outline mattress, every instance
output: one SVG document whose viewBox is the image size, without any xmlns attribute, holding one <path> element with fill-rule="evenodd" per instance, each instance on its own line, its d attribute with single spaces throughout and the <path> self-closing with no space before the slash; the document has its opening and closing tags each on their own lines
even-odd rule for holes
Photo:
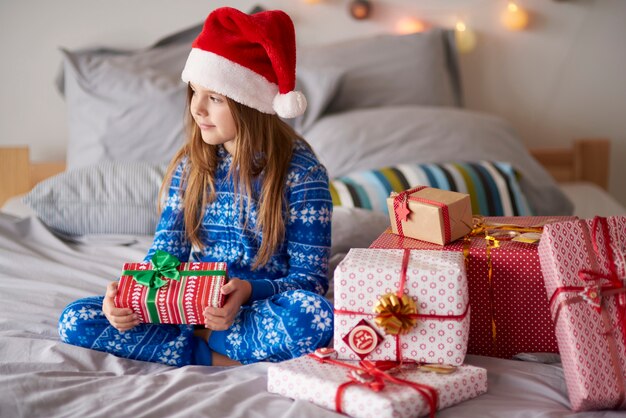
<svg viewBox="0 0 626 418">
<path fill-rule="evenodd" d="M 302 400 L 294 400 L 266 392 L 268 362 L 230 368 L 195 366 L 178 368 L 119 358 L 108 354 L 68 345 L 59 341 L 56 326 L 59 314 L 67 303 L 79 298 L 103 293 L 108 282 L 117 278 L 124 262 L 143 258 L 151 242 L 151 236 L 110 235 L 106 236 L 86 236 L 70 240 L 55 235 L 34 216 L 13 216 L 19 212 L 10 202 L 0 214 L 0 417 L 66 416 L 169 417 L 334 417 L 338 414 Z M 624 417 L 624 412 L 602 411 L 573 414 L 570 410 L 562 369 L 557 355 L 543 353 L 521 353 L 514 359 L 501 359 L 469 355 L 465 362 L 488 369 L 488 393 L 441 411 L 438 417 Z M 387 216 L 357 210 L 337 209 L 333 221 L 333 260 L 337 261 L 348 248 L 365 246 L 387 226 Z M 599 202 L 589 197 L 590 189 L 586 188 L 579 192 L 570 190 L 575 198 Z M 617 205 L 606 210 L 623 210 Z"/>
</svg>

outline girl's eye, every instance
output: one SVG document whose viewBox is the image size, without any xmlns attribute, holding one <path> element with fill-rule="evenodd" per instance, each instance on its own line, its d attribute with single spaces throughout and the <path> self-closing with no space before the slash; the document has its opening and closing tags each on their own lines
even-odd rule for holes
<svg viewBox="0 0 626 418">
<path fill-rule="evenodd" d="M 210 99 L 211 101 L 215 103 L 221 103 L 222 101 L 221 97 L 212 95 L 211 94 Z"/>
</svg>

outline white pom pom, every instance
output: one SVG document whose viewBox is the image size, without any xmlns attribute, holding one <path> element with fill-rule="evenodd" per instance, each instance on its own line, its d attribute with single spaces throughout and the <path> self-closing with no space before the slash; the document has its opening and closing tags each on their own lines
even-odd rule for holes
<svg viewBox="0 0 626 418">
<path fill-rule="evenodd" d="M 307 103 L 305 96 L 300 91 L 291 91 L 285 94 L 277 94 L 273 100 L 273 108 L 280 117 L 287 118 L 294 118 L 301 115 L 306 111 Z"/>
</svg>

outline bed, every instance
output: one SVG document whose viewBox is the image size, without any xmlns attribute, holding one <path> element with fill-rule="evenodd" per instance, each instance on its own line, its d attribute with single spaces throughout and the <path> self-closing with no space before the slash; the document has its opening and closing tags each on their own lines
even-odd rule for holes
<svg viewBox="0 0 626 418">
<path fill-rule="evenodd" d="M 156 194 L 165 162 L 181 141 L 180 103 L 184 89 L 176 80 L 190 41 L 199 28 L 195 27 L 160 40 L 153 47 L 138 51 L 90 50 L 64 51 L 64 68 L 59 86 L 68 105 L 70 132 L 67 161 L 31 163 L 27 147 L 0 149 L 0 333 L 0 417 L 89 416 L 331 417 L 340 415 L 303 401 L 286 398 L 266 392 L 268 363 L 229 368 L 192 366 L 176 368 L 124 359 L 60 343 L 55 325 L 63 307 L 74 299 L 102 293 L 107 283 L 118 276 L 124 262 L 144 259 L 156 221 Z M 397 173 L 447 173 L 448 186 L 476 190 L 469 180 L 462 182 L 455 168 L 500 175 L 494 184 L 508 184 L 509 204 L 477 201 L 478 207 L 488 211 L 507 210 L 514 214 L 575 215 L 581 216 L 626 214 L 626 210 L 607 193 L 609 140 L 575 140 L 570 147 L 528 151 L 509 125 L 498 117 L 464 109 L 452 40 L 445 31 L 435 31 L 401 37 L 391 35 L 299 50 L 299 86 L 309 97 L 309 111 L 293 123 L 296 130 L 309 140 L 327 168 L 335 189 L 331 270 L 350 248 L 365 247 L 388 226 L 388 215 L 377 206 L 376 187 L 367 181 L 390 172 Z M 488 369 L 488 393 L 437 413 L 441 417 L 623 417 L 618 411 L 571 412 L 558 355 L 550 353 L 520 353 L 514 360 L 468 355 L 465 362 Z M 151 114 L 133 99 L 138 95 L 150 95 Z M 135 82 L 149 72 L 149 83 Z M 381 50 L 381 58 L 363 51 Z M 155 134 L 164 139 L 155 144 Z M 500 199 L 507 197 L 501 187 Z"/>
</svg>

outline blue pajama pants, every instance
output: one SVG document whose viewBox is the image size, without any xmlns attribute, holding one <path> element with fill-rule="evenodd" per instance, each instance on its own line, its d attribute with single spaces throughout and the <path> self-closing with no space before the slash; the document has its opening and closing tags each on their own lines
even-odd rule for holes
<svg viewBox="0 0 626 418">
<path fill-rule="evenodd" d="M 244 364 L 265 361 L 275 362 L 294 358 L 311 352 L 318 348 L 328 346 L 333 335 L 333 309 L 328 300 L 318 294 L 301 290 L 292 290 L 242 306 L 232 326 L 224 331 L 212 331 L 209 340 L 209 346 L 212 350 Z M 58 329 L 61 340 L 67 343 L 113 354 L 121 357 L 178 366 L 193 364 L 208 364 L 201 359 L 207 352 L 206 345 L 200 338 L 193 335 L 193 326 L 187 325 L 153 324 L 141 324 L 128 331 L 120 332 L 111 325 L 102 311 L 103 296 L 97 296 L 77 300 L 66 307 L 59 320 Z"/>
</svg>

